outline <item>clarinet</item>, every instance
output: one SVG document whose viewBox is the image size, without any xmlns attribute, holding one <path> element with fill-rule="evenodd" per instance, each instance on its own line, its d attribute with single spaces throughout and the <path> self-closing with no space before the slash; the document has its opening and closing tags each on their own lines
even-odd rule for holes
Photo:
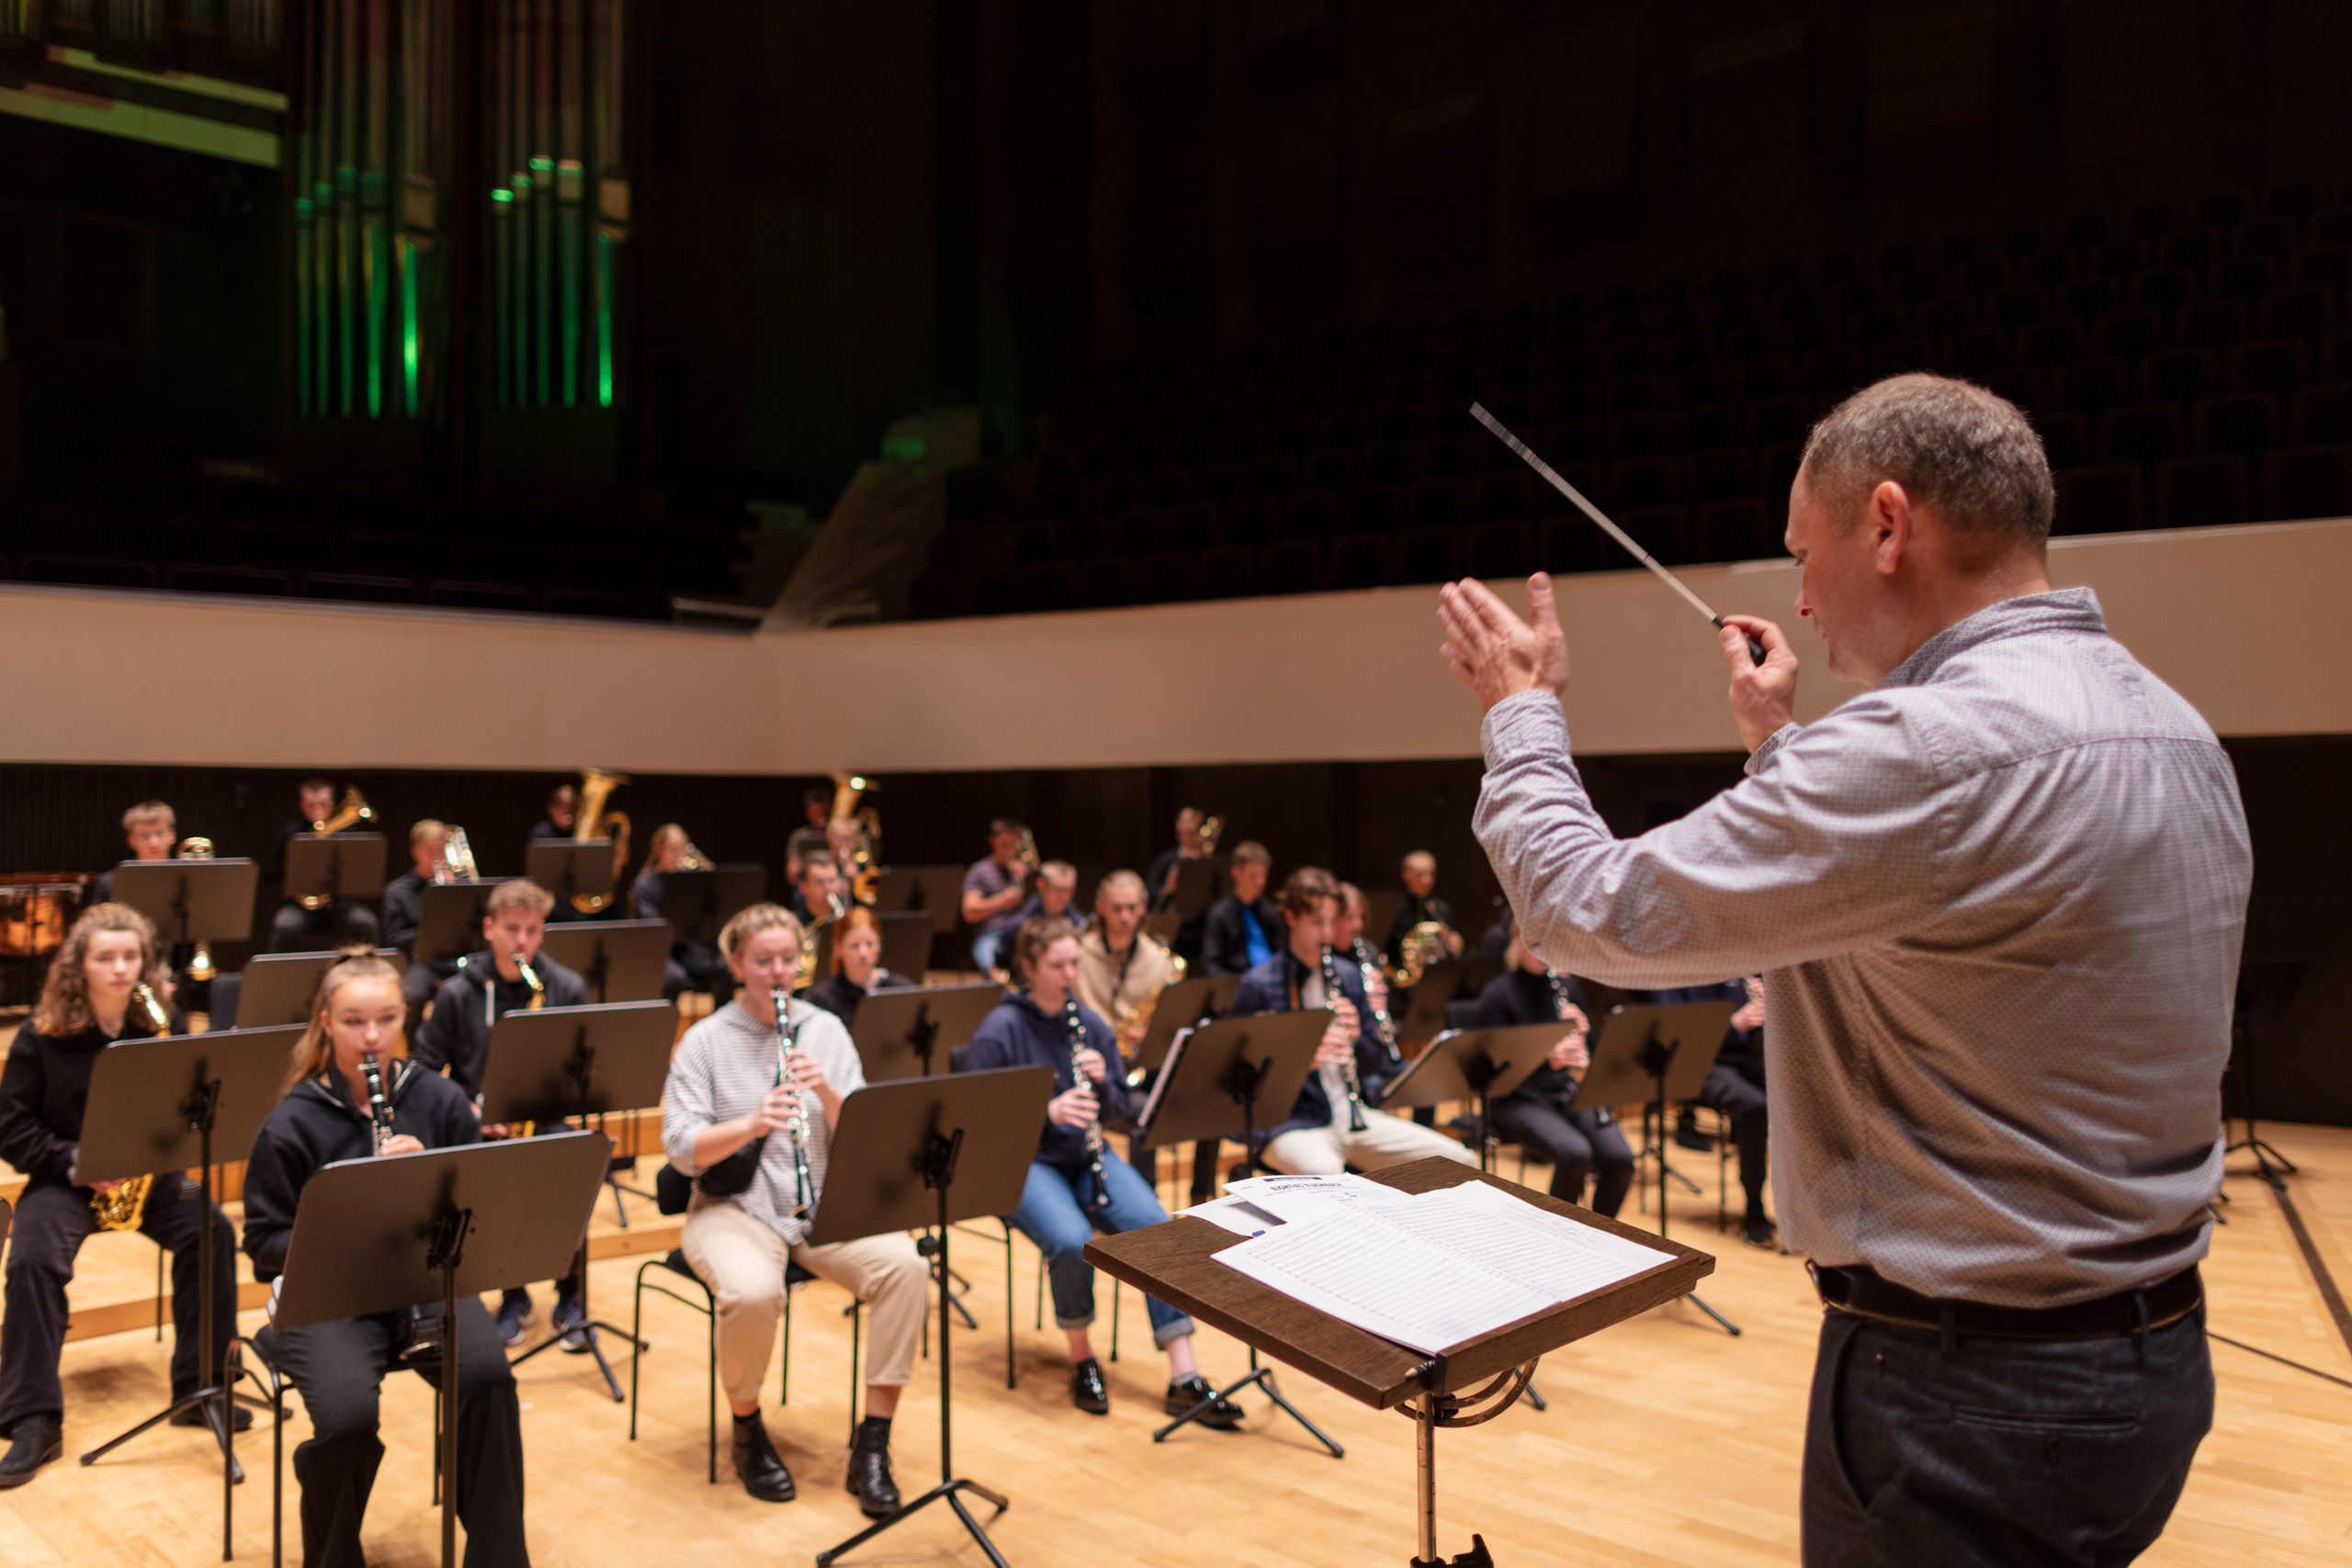
<svg viewBox="0 0 2352 1568">
<path fill-rule="evenodd" d="M 391 1112 L 385 1095 L 382 1077 L 376 1053 L 368 1052 L 361 1056 L 361 1066 L 367 1089 L 374 1155 L 380 1156 L 394 1134 Z"/>
<path fill-rule="evenodd" d="M 1352 1046 L 1338 1068 L 1348 1102 L 1350 1132 L 1358 1133 L 1367 1130 L 1366 1107 Z M 1327 1003 L 1335 1012 L 1349 1002 L 1340 985 L 1336 951 L 1328 945 L 1322 949 L 1321 967 Z"/>
<path fill-rule="evenodd" d="M 1386 1055 L 1392 1063 L 1402 1061 L 1394 1021 L 1384 1001 L 1374 1001 L 1373 1013 L 1375 1029 Z M 1373 995 L 1372 985 L 1380 969 L 1378 954 L 1359 936 L 1353 943 L 1353 954 L 1369 998 Z"/>
<path fill-rule="evenodd" d="M 807 1100 L 796 1086 L 796 1113 L 790 1127 L 796 1178 L 796 1213 L 805 1213 L 813 1201 L 813 1185 L 808 1156 L 810 1134 Z M 771 997 L 777 1030 L 777 1083 L 785 1082 L 786 1057 L 797 1045 L 796 1033 L 789 1023 L 787 996 L 782 987 L 771 987 Z"/>
<path fill-rule="evenodd" d="M 1566 979 L 1547 966 L 1544 972 L 1553 995 L 1556 1018 L 1565 1022 L 1574 1004 L 1570 998 Z M 1596 1107 L 1593 1111 L 1599 1124 L 1606 1125 L 1612 1119 L 1607 1107 Z"/>
<path fill-rule="evenodd" d="M 1108 1204 L 1107 1183 L 1103 1164 L 1104 1143 L 1099 1111 L 1083 1130 L 1090 1164 L 1088 1181 L 1093 1208 L 1101 1209 Z M 1074 1088 L 1087 1088 L 1089 1081 L 1078 1059 L 1087 1046 L 1086 1032 L 1079 1003 L 1074 995 L 1065 998 L 1063 1013 L 1069 1038 Z"/>
</svg>

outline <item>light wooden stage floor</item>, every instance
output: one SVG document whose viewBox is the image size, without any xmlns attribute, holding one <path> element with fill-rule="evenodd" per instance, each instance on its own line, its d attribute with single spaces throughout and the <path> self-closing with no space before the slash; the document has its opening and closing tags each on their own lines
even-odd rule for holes
<svg viewBox="0 0 2352 1568">
<path fill-rule="evenodd" d="M 1747 1331 L 1736 1340 L 1678 1303 L 1546 1359 L 1538 1376 L 1550 1412 L 1517 1408 L 1487 1426 L 1440 1438 L 1441 1545 L 1450 1556 L 1480 1530 L 1501 1564 L 1762 1565 L 1792 1563 L 1804 1398 L 1819 1314 L 1800 1260 L 1747 1249 L 1713 1230 L 1715 1159 L 1682 1152 L 1677 1163 L 1707 1190 L 1675 1201 L 1674 1234 L 1719 1253 L 1704 1295 Z M 1288 1373 L 1283 1388 L 1349 1450 L 1337 1462 L 1258 1398 L 1243 1436 L 1193 1430 L 1152 1445 L 1164 1375 L 1136 1296 L 1127 1292 L 1111 1416 L 1092 1419 L 1069 1409 L 1057 1330 L 1035 1328 L 1035 1254 L 1023 1242 L 1014 1254 L 1021 1388 L 1004 1389 L 1003 1248 L 958 1234 L 953 1256 L 982 1329 L 955 1336 L 957 1470 L 1012 1495 L 993 1539 L 1017 1568 L 1187 1567 L 1204 1562 L 1321 1568 L 1408 1560 L 1412 1554 L 1413 1428 Z M 797 1297 L 790 1406 L 767 1405 L 767 1423 L 801 1485 L 800 1500 L 780 1507 L 748 1499 L 721 1462 L 719 1485 L 705 1484 L 702 1321 L 668 1302 L 650 1301 L 640 1441 L 628 1442 L 628 1410 L 606 1398 L 586 1358 L 543 1356 L 521 1371 L 534 1561 L 543 1565 L 805 1561 L 862 1523 L 842 1484 L 849 1335 L 840 1291 L 819 1283 Z M 0 1499 L 0 1563 L 198 1564 L 219 1560 L 219 1476 L 198 1433 L 155 1433 L 90 1470 L 72 1457 L 163 1403 L 166 1351 L 146 1333 L 119 1333 L 67 1345 L 67 1459 Z M 2352 1390 L 2217 1342 L 2218 1416 L 2153 1565 L 2352 1562 Z M 2349 1380 L 2352 1362 L 2275 1200 L 2251 1176 L 2236 1175 L 2208 1269 L 2211 1330 Z M 367 1524 L 370 1562 L 416 1568 L 437 1561 L 437 1515 L 428 1503 L 430 1408 L 423 1382 L 401 1373 L 385 1385 L 386 1455 Z M 2290 1190 L 2335 1278 L 2352 1285 L 2352 1131 L 2280 1127 L 2265 1134 L 2302 1168 Z M 874 1568 L 982 1562 L 948 1513 L 933 1508 L 847 1559 Z M 894 1447 L 899 1481 L 910 1496 L 937 1476 L 936 1366 L 924 1361 L 899 1412 Z M 253 1480 L 238 1490 L 237 1559 L 267 1561 L 267 1422 L 240 1445 Z M 635 1257 L 593 1266 L 599 1315 L 626 1324 Z M 1245 1361 L 1235 1343 L 1204 1331 L 1201 1353 L 1212 1377 L 1238 1374 Z M 288 1550 L 299 1551 L 288 1472 Z M 298 1408 L 288 1440 L 308 1433 Z"/>
</svg>

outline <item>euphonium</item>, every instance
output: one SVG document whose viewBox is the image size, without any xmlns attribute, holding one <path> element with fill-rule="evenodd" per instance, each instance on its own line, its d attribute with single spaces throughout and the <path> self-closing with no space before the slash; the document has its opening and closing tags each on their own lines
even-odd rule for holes
<svg viewBox="0 0 2352 1568">
<path fill-rule="evenodd" d="M 1066 996 L 1063 1010 L 1069 1038 L 1074 1088 L 1085 1089 L 1098 1096 L 1098 1111 L 1082 1131 L 1091 1168 L 1087 1179 L 1092 1208 L 1099 1210 L 1108 1204 L 1107 1181 L 1103 1164 L 1104 1142 L 1099 1110 L 1100 1088 L 1091 1084 L 1079 1060 L 1087 1046 L 1083 1017 L 1075 995 Z"/>
<path fill-rule="evenodd" d="M 434 878 L 436 885 L 480 880 L 477 863 L 470 849 L 469 838 L 462 827 L 449 826 L 444 851 Z"/>
<path fill-rule="evenodd" d="M 198 942 L 185 975 L 193 982 L 208 982 L 216 976 L 217 968 L 207 942 Z M 213 840 L 198 836 L 181 840 L 175 858 L 186 860 L 209 860 L 214 858 L 215 849 Z"/>
<path fill-rule="evenodd" d="M 153 1185 L 153 1175 L 143 1175 L 127 1179 L 110 1191 L 94 1191 L 91 1201 L 98 1230 L 122 1232 L 138 1230 L 143 1220 L 143 1208 Z M 171 1032 L 169 1015 L 150 986 L 141 982 L 133 991 L 134 1003 L 158 1037 Z"/>
<path fill-rule="evenodd" d="M 614 875 L 616 886 L 629 852 L 630 821 L 624 812 L 605 810 L 605 803 L 615 789 L 630 782 L 628 775 L 590 767 L 581 769 L 582 778 L 572 838 L 577 842 L 609 837 L 614 847 Z M 575 894 L 571 902 L 581 913 L 594 914 L 612 903 L 612 894 Z"/>
<path fill-rule="evenodd" d="M 1348 1103 L 1350 1132 L 1360 1133 L 1367 1131 L 1366 1107 L 1352 1046 L 1339 1066 L 1339 1073 Z M 1323 948 L 1321 963 L 1327 1006 L 1336 1012 L 1350 1003 L 1340 985 L 1336 951 L 1328 945 Z"/>
</svg>

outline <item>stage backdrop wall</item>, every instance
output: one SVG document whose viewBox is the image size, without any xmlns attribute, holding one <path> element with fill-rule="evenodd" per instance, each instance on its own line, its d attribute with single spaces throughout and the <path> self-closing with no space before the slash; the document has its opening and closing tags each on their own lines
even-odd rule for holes
<svg viewBox="0 0 2352 1568">
<path fill-rule="evenodd" d="M 13 760 L 335 768 L 567 769 L 586 761 L 632 771 L 718 774 L 791 773 L 846 765 L 880 773 L 1474 757 L 1477 713 L 1437 660 L 1433 590 L 1423 588 L 752 636 L 588 621 L 11 586 L 0 590 L 0 616 L 18 649 L 39 650 L 34 677 L 0 686 L 0 728 Z M 2352 520 L 2064 539 L 2051 552 L 2056 580 L 2097 587 L 2117 634 L 2227 736 L 2352 732 L 2352 626 L 2340 590 L 2352 577 Z M 1681 603 L 1639 571 L 1577 576 L 1560 584 L 1575 671 L 1567 705 L 1576 747 L 1586 755 L 1714 751 L 1735 746 L 1713 636 Z M 1719 609 L 1772 615 L 1792 628 L 1793 567 L 1765 562 L 1691 570 L 1688 578 Z M 1817 638 L 1794 631 L 1810 668 L 1801 689 L 1801 716 L 1815 716 L 1847 694 L 1821 671 Z"/>
</svg>

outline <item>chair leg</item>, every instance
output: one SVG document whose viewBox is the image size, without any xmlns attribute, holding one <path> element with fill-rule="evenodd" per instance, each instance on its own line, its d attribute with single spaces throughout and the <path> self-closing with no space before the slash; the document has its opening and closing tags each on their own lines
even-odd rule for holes
<svg viewBox="0 0 2352 1568">
<path fill-rule="evenodd" d="M 637 1441 L 639 1392 L 639 1362 L 643 1342 L 641 1331 L 643 1286 L 642 1264 L 633 1292 L 629 1398 L 630 1413 L 628 1440 Z"/>
<path fill-rule="evenodd" d="M 1114 1298 L 1110 1343 L 1110 1360 L 1115 1364 L 1119 1359 L 1119 1340 L 1121 1295 L 1122 1282 L 1114 1277 Z"/>
<path fill-rule="evenodd" d="M 787 1279 L 785 1292 L 783 1317 L 782 1362 L 779 1374 L 779 1406 L 788 1404 L 788 1384 L 792 1312 L 792 1288 Z"/>
<path fill-rule="evenodd" d="M 1007 1223 L 1004 1236 L 1004 1271 L 1006 1303 L 1007 1364 L 1007 1386 L 1010 1391 L 1017 1387 L 1017 1364 L 1014 1335 L 1013 1275 L 1014 1255 L 1012 1227 Z"/>
<path fill-rule="evenodd" d="M 156 1253 L 156 1278 L 154 1302 L 154 1337 L 159 1344 L 164 1337 L 164 1250 L 159 1247 Z"/>
<path fill-rule="evenodd" d="M 717 1353 L 717 1316 L 715 1293 L 707 1314 L 707 1484 L 716 1485 L 717 1408 L 718 1403 L 716 1375 Z"/>
<path fill-rule="evenodd" d="M 849 1412 L 849 1445 L 854 1448 L 859 1417 L 859 1400 L 862 1388 L 859 1380 L 861 1366 L 862 1331 L 862 1300 L 854 1298 L 851 1310 L 853 1327 L 853 1349 L 850 1374 Z"/>
</svg>

